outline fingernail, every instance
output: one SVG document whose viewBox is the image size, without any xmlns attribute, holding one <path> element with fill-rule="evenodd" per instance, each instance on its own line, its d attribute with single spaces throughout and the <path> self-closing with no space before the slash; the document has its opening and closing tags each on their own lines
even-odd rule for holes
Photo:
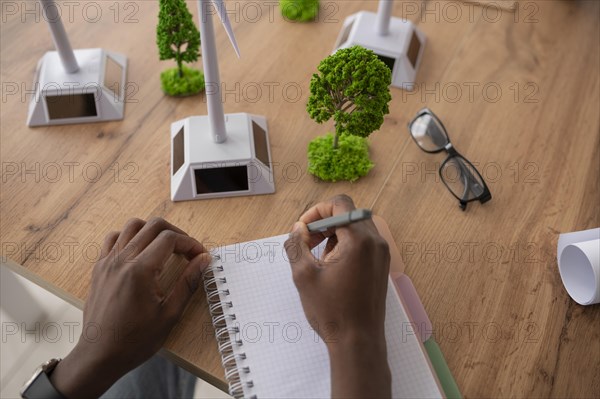
<svg viewBox="0 0 600 399">
<path fill-rule="evenodd" d="M 303 227 L 303 223 L 301 222 L 297 222 L 293 225 L 292 232 L 295 232 L 301 230 Z"/>
</svg>

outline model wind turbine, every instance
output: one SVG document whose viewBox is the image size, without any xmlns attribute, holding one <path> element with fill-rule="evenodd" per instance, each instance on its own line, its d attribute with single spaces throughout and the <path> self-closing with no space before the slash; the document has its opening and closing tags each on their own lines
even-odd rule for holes
<svg viewBox="0 0 600 399">
<path fill-rule="evenodd" d="M 30 126 L 66 124 L 96 122 L 122 119 L 124 111 L 125 85 L 127 60 L 125 56 L 98 48 L 77 50 L 73 51 L 61 20 L 60 11 L 53 0 L 40 0 L 57 51 L 48 51 L 38 63 L 34 80 L 35 93 L 30 102 L 27 123 Z"/>
<path fill-rule="evenodd" d="M 221 98 L 221 86 L 212 18 L 208 8 L 213 4 L 238 57 L 239 49 L 222 0 L 198 0 L 203 64 L 206 84 L 208 116 L 192 116 L 173 123 L 171 127 L 171 199 L 175 201 L 249 195 L 268 194 L 275 192 L 267 125 L 265 117 L 244 113 L 224 114 Z"/>
<path fill-rule="evenodd" d="M 393 0 L 380 0 L 377 14 L 365 11 L 361 11 L 346 18 L 344 24 L 336 42 L 334 50 L 359 45 L 375 52 L 379 57 L 392 70 L 392 86 L 408 90 L 413 90 L 417 71 L 420 65 L 426 40 L 425 36 L 411 21 L 391 16 Z"/>
</svg>

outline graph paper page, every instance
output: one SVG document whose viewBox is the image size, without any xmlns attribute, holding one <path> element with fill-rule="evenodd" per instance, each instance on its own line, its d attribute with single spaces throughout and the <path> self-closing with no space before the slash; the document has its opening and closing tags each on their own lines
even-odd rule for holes
<svg viewBox="0 0 600 399">
<path fill-rule="evenodd" d="M 228 321 L 228 326 L 239 330 L 229 338 L 239 340 L 243 343 L 235 352 L 245 354 L 245 359 L 238 361 L 238 368 L 248 367 L 247 373 L 241 372 L 242 380 L 253 384 L 244 388 L 244 397 L 255 395 L 259 398 L 328 398 L 331 392 L 329 358 L 325 344 L 315 330 L 311 328 L 304 314 L 299 295 L 293 282 L 291 270 L 283 244 L 288 236 L 284 235 L 222 247 L 212 252 L 222 257 L 216 262 L 224 267 L 219 277 L 225 276 L 226 282 L 221 283 L 219 288 L 229 293 L 221 299 L 231 302 L 232 306 L 227 312 L 235 314 L 235 320 Z M 426 398 L 443 396 L 416 334 L 390 280 L 388 287 L 386 310 L 386 337 L 389 363 L 392 375 L 392 392 L 394 397 Z M 324 246 L 320 246 L 313 251 L 318 257 Z"/>
</svg>

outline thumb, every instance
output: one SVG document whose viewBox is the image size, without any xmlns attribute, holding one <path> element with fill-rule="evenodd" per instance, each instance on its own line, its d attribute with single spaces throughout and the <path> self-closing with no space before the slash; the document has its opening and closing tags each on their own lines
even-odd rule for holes
<svg viewBox="0 0 600 399">
<path fill-rule="evenodd" d="M 201 282 L 203 272 L 211 262 L 212 258 L 209 253 L 201 253 L 191 260 L 175 284 L 174 288 L 166 299 L 164 305 L 165 310 L 169 318 L 175 321 L 179 320 L 191 298 L 198 288 Z"/>
<path fill-rule="evenodd" d="M 289 237 L 284 244 L 288 259 L 291 265 L 292 270 L 295 283 L 298 284 L 311 277 L 317 270 L 318 260 L 315 258 L 310 249 L 310 234 L 305 223 L 301 222 L 296 222 L 293 227 Z"/>
</svg>

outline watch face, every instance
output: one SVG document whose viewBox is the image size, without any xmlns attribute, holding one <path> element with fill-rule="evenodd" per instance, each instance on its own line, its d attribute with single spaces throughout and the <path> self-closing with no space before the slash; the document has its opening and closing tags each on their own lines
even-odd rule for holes
<svg viewBox="0 0 600 399">
<path fill-rule="evenodd" d="M 37 368 L 34 373 L 30 378 L 31 379 L 27 380 L 21 389 L 20 394 L 20 396 L 24 396 L 27 390 L 43 371 L 43 366 L 45 365 L 42 365 Z"/>
</svg>

